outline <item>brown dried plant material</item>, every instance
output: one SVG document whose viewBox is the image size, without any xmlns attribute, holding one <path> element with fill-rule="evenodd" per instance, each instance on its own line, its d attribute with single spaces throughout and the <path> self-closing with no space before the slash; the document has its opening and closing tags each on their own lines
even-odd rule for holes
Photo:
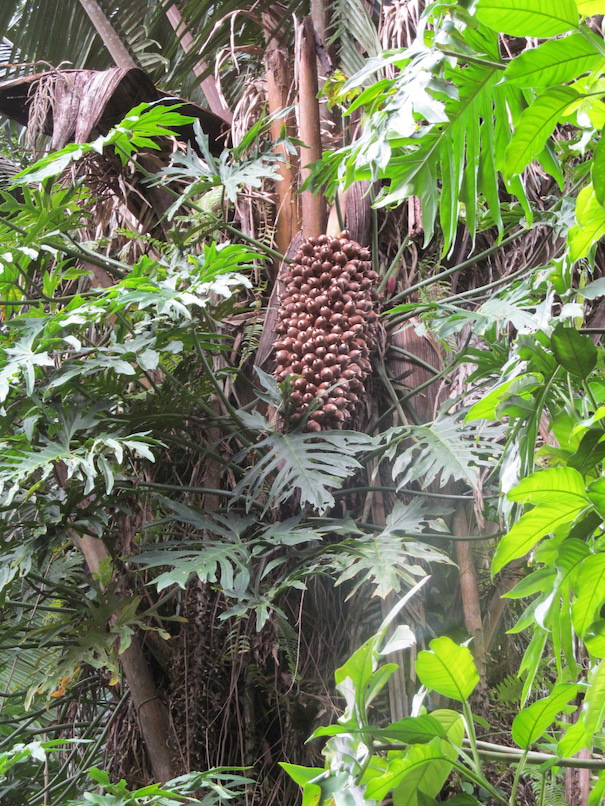
<svg viewBox="0 0 605 806">
<path fill-rule="evenodd" d="M 281 275 L 286 288 L 281 296 L 276 331 L 278 339 L 275 345 L 276 379 L 281 382 L 290 377 L 293 390 L 290 399 L 290 422 L 300 422 L 309 407 L 319 406 L 310 413 L 305 427 L 311 432 L 343 427 L 350 423 L 363 395 L 365 380 L 371 372 L 370 355 L 376 345 L 378 324 L 376 283 L 379 275 L 371 269 L 370 251 L 349 238 L 348 232 L 342 232 L 340 238 L 330 238 L 325 235 L 304 240 L 293 261 Z"/>
</svg>

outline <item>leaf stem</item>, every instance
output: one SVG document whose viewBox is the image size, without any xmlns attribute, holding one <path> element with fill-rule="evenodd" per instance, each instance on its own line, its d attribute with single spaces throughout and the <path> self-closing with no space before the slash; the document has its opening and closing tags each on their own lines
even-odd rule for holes
<svg viewBox="0 0 605 806">
<path fill-rule="evenodd" d="M 520 758 L 516 768 L 512 787 L 509 802 L 510 806 L 514 806 L 515 802 L 516 795 L 520 781 L 521 775 L 525 767 L 526 759 L 527 761 L 528 750 L 525 750 Z"/>
<path fill-rule="evenodd" d="M 475 264 L 486 257 L 512 242 L 524 234 L 526 234 L 528 230 L 524 228 L 512 234 L 498 243 L 495 244 L 463 262 L 423 280 L 402 291 L 391 299 L 390 302 L 394 303 L 406 298 L 418 290 L 448 277 Z M 543 226 L 539 222 L 536 226 Z"/>
</svg>

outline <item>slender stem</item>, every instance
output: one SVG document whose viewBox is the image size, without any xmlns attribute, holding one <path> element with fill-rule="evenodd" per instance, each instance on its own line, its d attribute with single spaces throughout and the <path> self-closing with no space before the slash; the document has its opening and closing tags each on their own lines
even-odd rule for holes
<svg viewBox="0 0 605 806">
<path fill-rule="evenodd" d="M 475 264 L 486 257 L 512 242 L 527 232 L 527 229 L 521 229 L 504 239 L 463 262 L 419 282 L 402 291 L 390 300 L 391 303 L 395 303 L 402 299 L 406 298 L 420 289 L 446 278 Z M 535 226 L 541 226 L 540 223 Z"/>
<path fill-rule="evenodd" d="M 516 795 L 520 781 L 521 775 L 524 769 L 527 758 L 528 751 L 526 750 L 520 758 L 516 768 L 512 787 L 509 802 L 510 806 L 515 806 L 515 801 Z"/>
<path fill-rule="evenodd" d="M 466 700 L 463 704 L 463 712 L 467 727 L 468 740 L 470 746 L 475 767 L 477 773 L 480 773 L 482 769 L 481 761 L 478 753 L 477 740 L 472 712 L 469 704 Z"/>
<path fill-rule="evenodd" d="M 400 346 L 391 344 L 388 348 L 407 357 L 414 363 L 432 373 L 436 375 L 440 374 L 440 370 L 412 353 L 401 347 Z"/>
<path fill-rule="evenodd" d="M 410 239 L 409 232 L 405 237 L 395 256 L 380 283 L 378 289 L 379 294 L 383 291 L 390 277 L 396 273 L 399 267 L 399 263 L 403 254 L 409 243 Z"/>
<path fill-rule="evenodd" d="M 215 375 L 200 344 L 196 329 L 194 326 L 192 332 L 197 353 L 205 369 L 208 379 L 214 388 L 216 393 L 234 422 L 239 426 L 242 432 L 247 431 L 239 416 L 227 398 L 221 386 L 216 379 Z M 251 444 L 249 440 L 241 432 L 239 436 L 245 446 L 249 447 Z"/>
<path fill-rule="evenodd" d="M 376 485 L 378 486 L 356 486 L 352 489 L 343 489 L 331 491 L 335 497 L 339 497 L 353 493 L 360 492 L 389 492 L 403 495 L 420 496 L 430 498 L 439 498 L 453 500 L 472 501 L 472 497 L 463 495 L 447 494 L 409 489 L 402 489 L 395 487 Z M 493 498 L 498 496 L 489 496 Z"/>
<path fill-rule="evenodd" d="M 33 603 L 6 599 L 3 604 L 7 606 L 22 609 L 27 609 L 45 611 L 53 613 L 63 613 L 72 615 L 77 612 L 75 609 L 61 607 L 45 606 Z"/>
<path fill-rule="evenodd" d="M 286 257 L 276 250 L 249 236 L 226 222 L 219 223 L 219 226 L 234 235 L 249 243 L 277 260 L 287 263 L 293 263 L 292 259 Z M 189 203 L 196 210 L 196 206 Z"/>
</svg>

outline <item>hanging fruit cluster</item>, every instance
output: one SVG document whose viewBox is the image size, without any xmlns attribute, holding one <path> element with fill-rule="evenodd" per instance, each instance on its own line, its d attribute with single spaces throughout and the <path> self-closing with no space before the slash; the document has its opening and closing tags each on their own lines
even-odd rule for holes
<svg viewBox="0 0 605 806">
<path fill-rule="evenodd" d="M 364 388 L 364 382 L 371 370 L 369 356 L 376 343 L 377 314 L 374 308 L 378 297 L 374 287 L 379 275 L 371 269 L 370 252 L 349 238 L 344 231 L 338 239 L 324 235 L 306 240 L 282 275 L 286 288 L 281 297 L 277 331 L 275 377 L 279 383 L 291 375 L 293 389 L 290 401 L 290 422 L 300 421 L 310 404 L 320 402 L 320 406 L 310 413 L 306 427 L 311 431 L 341 428 L 352 418 Z"/>
</svg>

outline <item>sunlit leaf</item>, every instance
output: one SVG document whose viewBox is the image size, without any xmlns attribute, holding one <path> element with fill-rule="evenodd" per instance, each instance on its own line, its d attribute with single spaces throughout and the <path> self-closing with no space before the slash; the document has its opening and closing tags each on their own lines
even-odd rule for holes
<svg viewBox="0 0 605 806">
<path fill-rule="evenodd" d="M 558 85 L 571 81 L 604 61 L 603 57 L 595 50 L 595 44 L 580 34 L 573 34 L 562 39 L 547 41 L 537 47 L 526 50 L 510 61 L 504 74 L 506 80 L 518 86 L 531 88 Z"/>
<path fill-rule="evenodd" d="M 576 202 L 576 209 L 575 213 L 577 225 L 570 229 L 568 235 L 568 241 L 570 260 L 575 261 L 586 256 L 590 250 L 605 234 L 605 208 L 599 203 L 593 185 L 588 185 L 579 192 Z"/>
<path fill-rule="evenodd" d="M 514 559 L 525 556 L 542 538 L 567 524 L 571 524 L 589 504 L 581 474 L 572 468 L 552 468 L 537 472 L 522 480 L 519 485 L 508 493 L 509 499 L 516 502 L 537 504 L 534 509 L 526 513 L 515 523 L 510 531 L 500 540 L 492 561 L 492 570 L 494 574 Z"/>
<path fill-rule="evenodd" d="M 592 554 L 584 559 L 574 575 L 574 589 L 576 593 L 576 598 L 572 605 L 572 618 L 574 627 L 579 636 L 583 636 L 595 619 L 599 610 L 605 601 L 605 554 Z"/>
<path fill-rule="evenodd" d="M 520 174 L 531 161 L 539 155 L 569 105 L 579 97 L 577 92 L 570 87 L 558 86 L 547 90 L 534 101 L 522 114 L 517 124 L 512 138 L 506 150 L 504 166 L 505 173 L 509 176 Z"/>
<path fill-rule="evenodd" d="M 578 690 L 576 685 L 563 683 L 555 687 L 548 697 L 541 699 L 522 710 L 515 718 L 512 725 L 512 738 L 518 746 L 526 750 L 530 748 L 532 744 L 536 742 L 553 722 L 557 716 L 569 701 L 574 698 Z"/>
<path fill-rule="evenodd" d="M 436 691 L 444 696 L 462 702 L 466 701 L 479 681 L 479 677 L 469 648 L 455 644 L 449 637 L 443 636 L 430 642 L 430 651 L 424 650 L 419 653 L 416 663 L 416 671 L 422 683 L 428 688 Z"/>
<path fill-rule="evenodd" d="M 513 36 L 542 38 L 554 36 L 569 31 L 578 26 L 578 9 L 574 0 L 552 0 L 546 4 L 543 0 L 478 0 L 476 7 L 476 15 L 480 21 L 501 33 L 505 33 Z"/>
</svg>

